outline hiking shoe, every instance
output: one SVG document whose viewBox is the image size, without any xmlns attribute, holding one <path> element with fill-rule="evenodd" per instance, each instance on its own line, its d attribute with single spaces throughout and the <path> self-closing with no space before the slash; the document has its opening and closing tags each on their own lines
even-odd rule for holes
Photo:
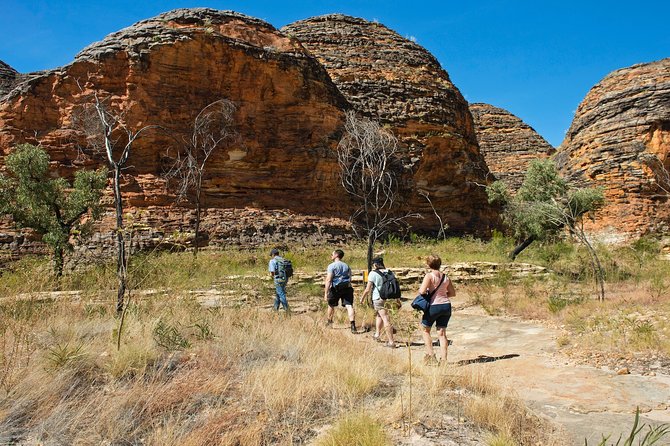
<svg viewBox="0 0 670 446">
<path fill-rule="evenodd" d="M 434 354 L 432 355 L 425 354 L 423 360 L 424 365 L 429 366 L 435 366 L 439 364 L 439 362 Z"/>
<path fill-rule="evenodd" d="M 398 347 L 397 346 L 396 344 L 391 342 L 388 342 L 384 344 L 385 347 L 394 349 Z"/>
<path fill-rule="evenodd" d="M 333 324 L 333 321 L 331 320 L 327 320 L 325 325 L 327 329 L 328 328 L 332 328 Z"/>
<path fill-rule="evenodd" d="M 351 327 L 351 333 L 354 334 L 358 334 L 358 332 L 356 328 L 355 327 Z"/>
<path fill-rule="evenodd" d="M 373 340 L 377 342 L 381 342 L 380 335 L 378 334 L 374 334 L 372 337 Z"/>
</svg>

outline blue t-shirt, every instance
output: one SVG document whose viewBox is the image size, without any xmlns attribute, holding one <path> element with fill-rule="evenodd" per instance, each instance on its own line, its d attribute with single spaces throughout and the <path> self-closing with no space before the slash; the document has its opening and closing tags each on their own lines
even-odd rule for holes
<svg viewBox="0 0 670 446">
<path fill-rule="evenodd" d="M 274 256 L 269 262 L 268 267 L 268 271 L 272 273 L 277 273 L 277 264 L 279 259 L 281 259 L 281 256 Z M 282 280 L 284 279 L 279 279 L 275 274 L 274 277 L 275 281 Z"/>
<path fill-rule="evenodd" d="M 350 282 L 351 278 L 351 271 L 348 265 L 343 262 L 338 260 L 328 265 L 327 269 L 327 273 L 332 274 L 332 285 L 336 286 L 342 283 Z"/>
</svg>

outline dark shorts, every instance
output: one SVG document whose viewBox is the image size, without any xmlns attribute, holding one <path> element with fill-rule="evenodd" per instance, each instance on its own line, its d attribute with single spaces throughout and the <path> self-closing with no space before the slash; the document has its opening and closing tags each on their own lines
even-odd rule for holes
<svg viewBox="0 0 670 446">
<path fill-rule="evenodd" d="M 424 313 L 422 319 L 421 323 L 424 327 L 431 328 L 435 322 L 437 329 L 447 328 L 452 312 L 451 303 L 445 303 L 447 304 L 430 305 L 428 312 Z"/>
<path fill-rule="evenodd" d="M 341 306 L 352 305 L 353 307 L 354 295 L 353 289 L 349 283 L 345 283 L 330 288 L 328 294 L 328 305 L 331 307 L 337 307 L 339 302 L 341 301 Z"/>
</svg>

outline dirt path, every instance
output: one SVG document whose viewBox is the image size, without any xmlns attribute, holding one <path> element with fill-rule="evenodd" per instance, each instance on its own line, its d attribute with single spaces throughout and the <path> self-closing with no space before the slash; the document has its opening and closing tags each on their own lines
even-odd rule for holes
<svg viewBox="0 0 670 446">
<path fill-rule="evenodd" d="M 670 423 L 670 376 L 661 374 L 655 376 L 617 375 L 615 371 L 574 364 L 558 352 L 556 340 L 559 334 L 556 330 L 540 325 L 509 318 L 487 316 L 476 306 L 455 311 L 448 330 L 448 337 L 454 342 L 449 351 L 449 362 L 461 362 L 463 367 L 476 367 L 484 370 L 505 386 L 512 389 L 536 412 L 562 426 L 572 435 L 572 444 L 583 445 L 586 438 L 591 446 L 597 444 L 603 434 L 611 434 L 614 444 L 621 433 L 628 434 L 632 426 L 636 407 L 640 407 L 642 421 L 648 424 Z"/>
</svg>

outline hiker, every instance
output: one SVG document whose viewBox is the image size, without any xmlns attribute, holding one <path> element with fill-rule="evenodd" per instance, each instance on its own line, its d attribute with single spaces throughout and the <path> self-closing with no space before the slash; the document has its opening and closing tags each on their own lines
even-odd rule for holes
<svg viewBox="0 0 670 446">
<path fill-rule="evenodd" d="M 270 252 L 271 259 L 268 265 L 268 269 L 273 279 L 276 293 L 273 308 L 273 309 L 278 312 L 280 303 L 285 311 L 288 313 L 289 309 L 285 290 L 288 279 L 286 275 L 285 271 L 281 271 L 280 264 L 284 259 L 280 255 L 278 248 L 273 248 Z"/>
<path fill-rule="evenodd" d="M 373 336 L 373 340 L 380 341 L 381 330 L 384 328 L 387 336 L 387 341 L 384 346 L 395 348 L 396 346 L 393 335 L 393 328 L 390 321 L 390 316 L 388 311 L 385 307 L 385 300 L 381 297 L 380 292 L 384 279 L 381 273 L 385 273 L 386 269 L 382 257 L 372 259 L 373 270 L 368 275 L 368 280 L 367 285 L 360 299 L 360 303 L 363 303 L 366 297 L 371 293 L 373 308 L 375 311 L 375 332 Z"/>
<path fill-rule="evenodd" d="M 426 264 L 431 271 L 426 274 L 419 289 L 419 294 L 424 294 L 431 293 L 429 310 L 423 314 L 421 323 L 422 335 L 425 347 L 424 363 L 431 365 L 442 363 L 446 364 L 447 356 L 448 341 L 446 335 L 446 329 L 452 313 L 450 298 L 456 294 L 453 284 L 449 278 L 444 273 L 440 272 L 441 262 L 441 258 L 436 255 L 429 255 L 426 259 Z M 431 333 L 431 329 L 434 323 L 436 324 L 440 348 L 441 357 L 438 361 L 434 354 Z"/>
<path fill-rule="evenodd" d="M 351 270 L 347 264 L 343 262 L 344 252 L 340 249 L 336 249 L 331 255 L 332 263 L 328 265 L 325 283 L 324 299 L 328 302 L 327 319 L 327 325 L 332 327 L 333 321 L 334 311 L 340 301 L 342 306 L 346 307 L 351 327 L 351 333 L 357 333 L 355 322 L 355 315 L 353 305 L 354 296 L 351 284 Z"/>
</svg>

